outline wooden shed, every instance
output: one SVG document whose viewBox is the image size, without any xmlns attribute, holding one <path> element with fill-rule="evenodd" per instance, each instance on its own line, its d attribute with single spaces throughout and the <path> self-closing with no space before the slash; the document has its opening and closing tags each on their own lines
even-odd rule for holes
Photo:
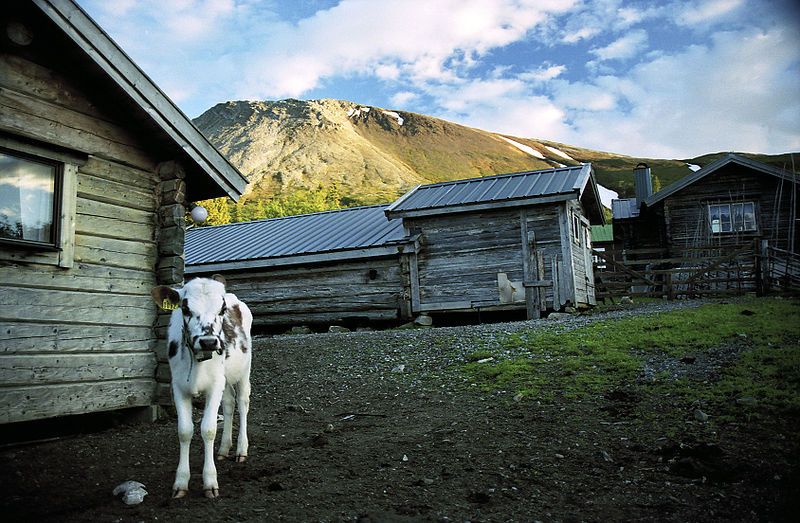
<svg viewBox="0 0 800 523">
<path fill-rule="evenodd" d="M 237 199 L 247 181 L 215 150 L 189 120 L 127 56 L 72 0 L 9 0 L 0 13 L 0 291 L 0 424 L 151 405 L 157 396 L 157 365 L 165 356 L 157 335 L 165 330 L 150 297 L 149 289 L 157 283 L 178 284 L 183 280 L 184 215 L 188 201 L 227 195 Z"/>
<path fill-rule="evenodd" d="M 640 244 L 660 245 L 671 252 L 686 248 L 713 246 L 725 247 L 752 246 L 755 240 L 767 240 L 773 246 L 796 254 L 798 246 L 798 193 L 800 189 L 798 174 L 762 163 L 735 153 L 731 153 L 644 199 L 639 226 Z"/>
<path fill-rule="evenodd" d="M 380 205 L 210 227 L 195 228 L 188 231 L 186 247 L 187 274 L 200 275 L 223 274 L 231 291 L 248 304 L 254 315 L 254 324 L 257 329 L 296 324 L 330 325 L 335 324 L 353 326 L 368 322 L 393 321 L 411 318 L 408 303 L 408 253 L 414 249 L 414 242 L 405 238 L 400 220 L 390 221 L 385 216 L 386 205 Z"/>
<path fill-rule="evenodd" d="M 413 313 L 482 310 L 486 311 L 527 308 L 529 316 L 537 317 L 540 311 L 546 309 L 558 310 L 567 305 L 586 306 L 595 304 L 589 226 L 604 222 L 599 195 L 590 163 L 578 166 L 508 174 L 418 186 L 388 207 L 385 214 L 392 219 L 401 218 L 407 236 L 414 238 L 421 247 L 410 259 L 411 308 Z"/>
</svg>

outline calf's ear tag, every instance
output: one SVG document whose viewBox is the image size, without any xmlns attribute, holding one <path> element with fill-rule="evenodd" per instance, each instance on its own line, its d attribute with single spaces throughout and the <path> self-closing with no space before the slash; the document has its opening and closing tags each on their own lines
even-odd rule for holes
<svg viewBox="0 0 800 523">
<path fill-rule="evenodd" d="M 179 306 L 179 304 L 174 303 L 169 300 L 168 298 L 164 298 L 162 302 L 161 307 L 163 310 L 169 311 L 176 310 Z"/>
</svg>

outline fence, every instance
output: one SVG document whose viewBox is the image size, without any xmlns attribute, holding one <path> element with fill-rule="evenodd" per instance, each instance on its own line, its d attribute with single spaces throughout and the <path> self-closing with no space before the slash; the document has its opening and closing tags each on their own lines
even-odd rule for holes
<svg viewBox="0 0 800 523">
<path fill-rule="evenodd" d="M 592 250 L 595 257 L 594 269 L 596 298 L 603 301 L 624 295 L 631 296 L 665 297 L 670 299 L 718 295 L 728 295 L 752 292 L 759 294 L 769 290 L 800 291 L 800 256 L 768 246 L 766 242 L 755 242 L 748 246 L 729 247 L 711 246 L 684 248 L 669 253 L 664 249 Z"/>
<path fill-rule="evenodd" d="M 765 290 L 769 291 L 788 292 L 800 292 L 800 255 L 778 248 L 766 245 L 764 249 L 764 258 L 762 264 L 765 277 Z"/>
</svg>

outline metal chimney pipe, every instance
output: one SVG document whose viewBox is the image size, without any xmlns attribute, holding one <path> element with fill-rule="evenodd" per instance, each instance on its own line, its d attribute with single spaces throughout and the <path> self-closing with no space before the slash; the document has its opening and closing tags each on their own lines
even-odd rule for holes
<svg viewBox="0 0 800 523">
<path fill-rule="evenodd" d="M 651 172 L 647 164 L 642 162 L 637 165 L 634 169 L 634 189 L 638 207 L 640 207 L 643 201 L 653 194 Z"/>
</svg>

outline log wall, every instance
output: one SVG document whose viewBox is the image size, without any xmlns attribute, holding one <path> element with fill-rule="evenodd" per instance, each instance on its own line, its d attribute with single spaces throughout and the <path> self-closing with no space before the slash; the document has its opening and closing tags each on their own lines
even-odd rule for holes
<svg viewBox="0 0 800 523">
<path fill-rule="evenodd" d="M 151 404 L 155 395 L 156 341 L 152 328 L 157 315 L 148 291 L 156 282 L 159 228 L 159 179 L 156 173 L 158 157 L 151 153 L 124 119 L 95 105 L 92 94 L 70 76 L 25 58 L 4 52 L 0 56 L 0 133 L 13 143 L 14 137 L 83 153 L 86 159 L 75 175 L 73 228 L 70 235 L 73 260 L 59 264 L 55 254 L 24 250 L 8 244 L 0 245 L 0 423 L 6 423 Z"/>
<path fill-rule="evenodd" d="M 712 245 L 724 246 L 750 245 L 757 238 L 768 240 L 776 247 L 788 250 L 791 236 L 795 237 L 794 246 L 798 246 L 798 231 L 791 221 L 796 217 L 798 201 L 797 187 L 774 176 L 756 172 L 737 164 L 730 164 L 665 199 L 661 210 L 666 231 L 667 246 L 672 250 L 688 247 Z M 757 222 L 757 231 L 711 234 L 708 213 L 708 204 L 740 203 L 749 201 L 756 202 Z"/>
<path fill-rule="evenodd" d="M 297 266 L 260 270 L 221 272 L 227 282 L 226 288 L 249 306 L 254 316 L 254 324 L 256 328 L 280 325 L 328 325 L 370 320 L 375 321 L 404 319 L 404 302 L 407 298 L 407 277 L 402 268 L 399 255 L 393 257 L 346 261 L 333 264 L 320 264 L 313 266 Z"/>
<path fill-rule="evenodd" d="M 406 227 L 413 233 L 420 233 L 422 247 L 417 256 L 418 288 L 419 302 L 417 309 L 421 311 L 440 311 L 479 308 L 489 309 L 502 306 L 498 284 L 498 273 L 505 273 L 509 280 L 520 283 L 526 280 L 525 272 L 528 265 L 536 263 L 538 279 L 552 281 L 553 285 L 539 290 L 542 308 L 560 309 L 566 303 L 587 303 L 587 284 L 584 272 L 580 277 L 582 299 L 576 300 L 576 267 L 585 272 L 585 241 L 579 246 L 571 245 L 569 221 L 571 211 L 563 202 L 529 207 L 522 210 L 514 209 L 405 218 Z M 521 293 L 515 306 L 525 308 L 525 296 Z M 581 214 L 580 205 L 570 202 L 570 208 Z M 530 248 L 523 248 L 523 241 L 528 241 Z M 523 238 L 523 219 L 527 238 Z M 531 260 L 522 259 L 527 255 Z"/>
</svg>

